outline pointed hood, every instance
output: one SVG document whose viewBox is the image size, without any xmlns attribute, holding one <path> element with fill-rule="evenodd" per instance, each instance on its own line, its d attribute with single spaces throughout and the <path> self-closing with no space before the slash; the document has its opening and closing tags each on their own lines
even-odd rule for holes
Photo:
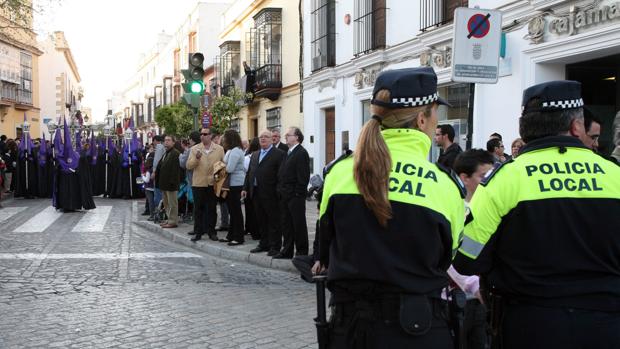
<svg viewBox="0 0 620 349">
<path fill-rule="evenodd" d="M 48 153 L 45 135 L 45 133 L 43 133 L 42 140 L 39 148 L 38 157 L 39 165 L 44 167 L 47 161 L 47 153 Z"/>
<path fill-rule="evenodd" d="M 74 172 L 78 166 L 79 160 L 79 154 L 73 149 L 71 137 L 71 132 L 67 124 L 66 119 L 64 119 L 64 134 L 63 155 L 58 159 L 62 171 L 66 173 L 70 172 Z"/>
<path fill-rule="evenodd" d="M 97 143 L 95 138 L 94 131 L 91 131 L 90 142 L 90 148 L 89 150 L 91 158 L 91 164 L 95 165 L 97 161 L 98 154 Z"/>
</svg>

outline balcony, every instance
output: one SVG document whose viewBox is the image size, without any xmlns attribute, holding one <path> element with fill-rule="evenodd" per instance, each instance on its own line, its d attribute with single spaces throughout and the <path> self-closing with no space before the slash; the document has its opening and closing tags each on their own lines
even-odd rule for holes
<svg viewBox="0 0 620 349">
<path fill-rule="evenodd" d="M 455 9 L 459 7 L 468 7 L 468 0 L 420 0 L 421 11 L 420 16 L 420 31 L 425 32 L 430 29 L 451 23 L 453 21 Z"/>
<path fill-rule="evenodd" d="M 3 82 L 0 82 L 1 86 L 0 91 L 0 105 L 7 106 L 12 106 L 13 104 L 17 99 L 17 85 Z"/>
<path fill-rule="evenodd" d="M 15 106 L 16 109 L 27 110 L 31 109 L 33 107 L 32 96 L 32 92 L 19 89 L 17 91 L 17 100 Z"/>
<path fill-rule="evenodd" d="M 267 64 L 256 70 L 254 95 L 260 97 L 265 97 L 275 101 L 279 96 L 281 92 L 282 86 L 281 64 Z"/>
<path fill-rule="evenodd" d="M 252 91 L 254 96 L 263 97 L 273 100 L 278 99 L 281 93 L 282 85 L 282 18 L 281 9 L 277 8 L 265 8 L 254 16 L 255 27 L 250 29 L 246 36 L 246 45 L 250 46 L 246 54 L 247 61 L 245 62 L 244 67 L 246 75 L 246 90 Z"/>
</svg>

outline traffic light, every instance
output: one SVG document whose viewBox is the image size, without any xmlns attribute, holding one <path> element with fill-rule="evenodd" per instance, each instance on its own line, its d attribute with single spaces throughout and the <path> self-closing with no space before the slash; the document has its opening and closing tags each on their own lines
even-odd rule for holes
<svg viewBox="0 0 620 349">
<path fill-rule="evenodd" d="M 203 81 L 204 71 L 203 65 L 204 61 L 204 54 L 197 52 L 195 53 L 190 53 L 188 57 L 188 68 L 180 70 L 184 77 L 185 81 L 182 85 L 184 90 L 184 95 L 183 97 L 186 103 L 192 107 L 196 108 L 200 108 L 200 98 L 204 91 L 204 85 Z"/>
</svg>

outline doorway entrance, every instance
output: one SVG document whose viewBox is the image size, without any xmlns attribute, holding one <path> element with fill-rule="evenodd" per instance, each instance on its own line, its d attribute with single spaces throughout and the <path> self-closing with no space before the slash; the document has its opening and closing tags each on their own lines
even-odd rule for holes
<svg viewBox="0 0 620 349">
<path fill-rule="evenodd" d="M 596 117 L 602 121 L 601 128 L 601 134 L 599 140 L 599 152 L 608 156 L 614 149 L 612 124 L 616 114 L 620 109 L 620 55 L 613 55 L 605 57 L 566 65 L 566 78 L 569 80 L 574 80 L 582 83 L 582 95 L 586 106 L 593 112 Z"/>
<path fill-rule="evenodd" d="M 336 142 L 335 135 L 336 137 L 335 122 L 335 107 L 332 107 L 324 109 L 325 119 L 325 161 L 324 165 L 328 164 L 335 159 L 336 149 Z"/>
</svg>

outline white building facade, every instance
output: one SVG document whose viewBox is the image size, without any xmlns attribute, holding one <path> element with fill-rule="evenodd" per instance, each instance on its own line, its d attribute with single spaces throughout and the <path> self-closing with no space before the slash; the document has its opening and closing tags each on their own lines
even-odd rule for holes
<svg viewBox="0 0 620 349">
<path fill-rule="evenodd" d="M 143 54 L 135 73 L 126 83 L 120 94 L 121 98 L 112 98 L 111 103 L 114 115 L 121 115 L 127 125 L 128 118 L 133 118 L 135 124 L 140 130 L 141 136 L 144 142 L 150 142 L 149 137 L 161 133 L 154 120 L 156 109 L 163 105 L 167 105 L 177 102 L 182 96 L 183 92 L 181 87 L 182 79 L 180 71 L 188 65 L 188 53 L 201 52 L 205 57 L 204 66 L 206 72 L 219 51 L 219 41 L 217 36 L 220 30 L 222 13 L 229 7 L 232 0 L 216 0 L 212 1 L 199 2 L 187 16 L 176 32 L 172 34 L 160 33 L 157 37 L 157 42 L 150 51 Z"/>
<path fill-rule="evenodd" d="M 41 131 L 49 140 L 49 133 L 46 126 L 48 122 L 52 120 L 57 121 L 57 119 L 63 116 L 68 117 L 67 121 L 70 122 L 71 112 L 81 109 L 80 102 L 83 96 L 83 91 L 80 85 L 81 79 L 77 66 L 68 43 L 63 32 L 57 31 L 50 35 L 43 41 L 39 42 L 39 46 L 44 53 L 39 58 L 40 71 L 39 69 L 40 86 L 45 87 L 41 89 L 40 100 L 40 113 L 42 121 Z"/>
<path fill-rule="evenodd" d="M 620 108 L 620 89 L 616 78 L 620 72 L 620 2 L 609 0 L 562 1 L 558 0 L 430 0 L 410 1 L 388 0 L 356 0 L 344 2 L 329 0 L 304 1 L 304 78 L 303 83 L 306 145 L 313 159 L 314 173 L 320 173 L 323 166 L 347 147 L 353 150 L 363 124 L 370 118 L 369 104 L 375 79 L 380 71 L 409 67 L 432 66 L 438 75 L 439 93 L 452 104 L 455 108 L 440 107 L 440 123 L 450 123 L 455 127 L 461 148 L 485 147 L 490 133 L 501 133 L 508 150 L 513 139 L 517 138 L 522 90 L 534 84 L 562 78 L 582 81 L 585 102 L 603 122 L 601 144 L 604 148 L 611 140 L 611 121 Z M 454 83 L 451 79 L 452 38 L 454 26 L 452 19 L 453 9 L 461 6 L 501 10 L 503 17 L 503 35 L 498 84 Z M 434 146 L 430 157 L 435 159 L 439 152 Z"/>
</svg>

